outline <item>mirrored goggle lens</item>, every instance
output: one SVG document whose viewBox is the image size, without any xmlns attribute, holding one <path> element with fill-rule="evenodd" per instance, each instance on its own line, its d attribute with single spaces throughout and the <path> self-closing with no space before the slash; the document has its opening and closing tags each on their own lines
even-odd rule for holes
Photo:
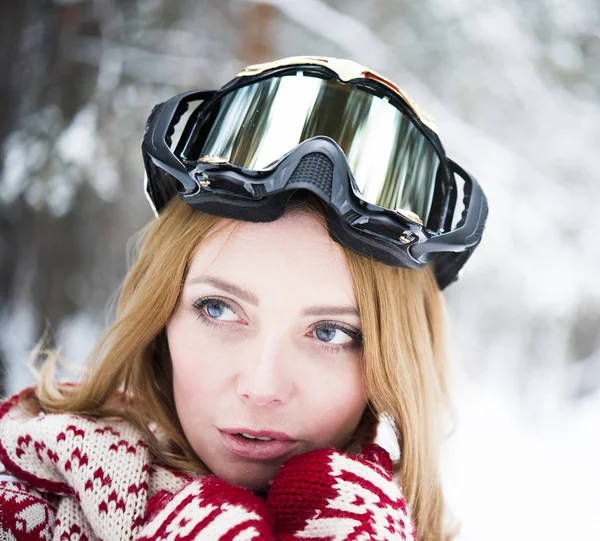
<svg viewBox="0 0 600 541">
<path fill-rule="evenodd" d="M 440 159 L 433 144 L 423 135 L 411 120 L 386 99 L 352 85 L 300 73 L 294 75 L 268 78 L 239 88 L 226 94 L 202 116 L 196 129 L 193 150 L 185 157 L 195 160 L 207 155 L 218 156 L 235 165 L 256 170 L 265 168 L 304 140 L 318 135 L 330 137 L 338 143 L 346 155 L 362 198 L 366 201 L 391 210 L 402 210 L 414 212 L 427 224 Z"/>
</svg>

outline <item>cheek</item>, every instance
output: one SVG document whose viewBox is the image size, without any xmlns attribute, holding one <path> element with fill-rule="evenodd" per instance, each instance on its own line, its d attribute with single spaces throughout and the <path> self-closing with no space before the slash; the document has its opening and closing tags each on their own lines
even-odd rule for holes
<svg viewBox="0 0 600 541">
<path fill-rule="evenodd" d="M 307 408 L 310 412 L 306 422 L 310 424 L 317 443 L 324 446 L 333 445 L 337 447 L 344 446 L 355 430 L 367 405 L 364 379 L 358 363 L 349 370 L 339 372 L 328 377 L 324 377 L 323 373 L 307 374 L 303 384 L 310 389 L 306 393 L 311 397 L 307 402 Z"/>
<path fill-rule="evenodd" d="M 173 367 L 174 376 L 178 375 L 182 382 L 194 386 L 214 374 L 215 370 L 210 370 L 210 366 L 220 362 L 221 357 L 225 356 L 227 352 L 227 346 L 217 342 L 195 317 L 182 311 L 169 322 L 166 330 L 168 345 Z M 202 373 L 202 378 L 197 377 Z"/>
<path fill-rule="evenodd" d="M 209 407 L 214 395 L 219 392 L 219 378 L 222 377 L 219 371 L 210 369 L 211 364 L 220 360 L 214 357 L 219 355 L 220 349 L 215 347 L 199 329 L 197 321 L 187 321 L 191 318 L 173 319 L 167 327 L 167 339 L 172 364 L 173 382 L 173 390 L 177 411 L 183 426 L 188 418 L 199 418 Z"/>
</svg>

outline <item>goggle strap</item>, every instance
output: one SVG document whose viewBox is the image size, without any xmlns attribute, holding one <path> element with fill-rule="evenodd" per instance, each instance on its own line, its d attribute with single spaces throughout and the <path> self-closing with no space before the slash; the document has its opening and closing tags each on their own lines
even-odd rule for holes
<svg viewBox="0 0 600 541">
<path fill-rule="evenodd" d="M 461 218 L 456 228 L 451 231 L 430 238 L 427 242 L 415 245 L 410 248 L 412 256 L 423 262 L 429 259 L 428 255 L 437 252 L 459 252 L 476 246 L 483 232 L 488 212 L 487 198 L 475 178 L 452 160 L 448 160 L 452 173 L 458 174 L 465 182 L 464 195 L 463 199 L 464 207 Z"/>
<path fill-rule="evenodd" d="M 191 91 L 176 96 L 165 102 L 159 104 L 154 107 L 147 121 L 142 146 L 144 156 L 149 156 L 149 159 L 145 159 L 148 178 L 147 191 L 154 203 L 154 207 L 158 212 L 166 203 L 165 197 L 171 192 L 167 187 L 164 194 L 159 193 L 159 188 L 165 181 L 161 170 L 171 175 L 180 185 L 180 190 L 184 193 L 194 193 L 198 188 L 187 173 L 185 167 L 169 147 L 168 143 L 174 131 L 175 126 L 187 109 L 190 101 L 206 100 L 215 95 L 216 91 Z"/>
</svg>

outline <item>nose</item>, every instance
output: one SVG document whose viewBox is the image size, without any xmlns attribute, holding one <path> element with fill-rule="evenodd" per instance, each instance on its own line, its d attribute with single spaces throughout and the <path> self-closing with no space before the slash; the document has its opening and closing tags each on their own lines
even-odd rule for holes
<svg viewBox="0 0 600 541">
<path fill-rule="evenodd" d="M 237 393 L 241 400 L 251 405 L 262 406 L 275 406 L 284 404 L 289 400 L 293 387 L 291 368 L 286 361 L 285 350 L 289 350 L 280 338 L 256 340 L 256 347 L 251 349 L 248 353 L 248 357 L 242 360 L 237 383 Z"/>
</svg>

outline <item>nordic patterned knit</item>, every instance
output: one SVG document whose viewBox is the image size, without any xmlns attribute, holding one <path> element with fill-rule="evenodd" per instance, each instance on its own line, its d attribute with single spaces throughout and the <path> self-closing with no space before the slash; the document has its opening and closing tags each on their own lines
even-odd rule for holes
<svg viewBox="0 0 600 541">
<path fill-rule="evenodd" d="M 358 457 L 327 449 L 320 449 L 288 459 L 279 470 L 264 501 L 248 491 L 213 476 L 196 478 L 170 469 L 153 459 L 140 430 L 120 419 L 91 419 L 69 414 L 29 414 L 26 405 L 34 390 L 28 389 L 0 404 L 0 480 L 0 540 L 153 541 L 217 540 L 224 541 L 313 539 L 324 541 L 415 540 L 415 533 L 405 501 L 391 474 L 391 463 L 387 452 L 372 444 Z"/>
</svg>

